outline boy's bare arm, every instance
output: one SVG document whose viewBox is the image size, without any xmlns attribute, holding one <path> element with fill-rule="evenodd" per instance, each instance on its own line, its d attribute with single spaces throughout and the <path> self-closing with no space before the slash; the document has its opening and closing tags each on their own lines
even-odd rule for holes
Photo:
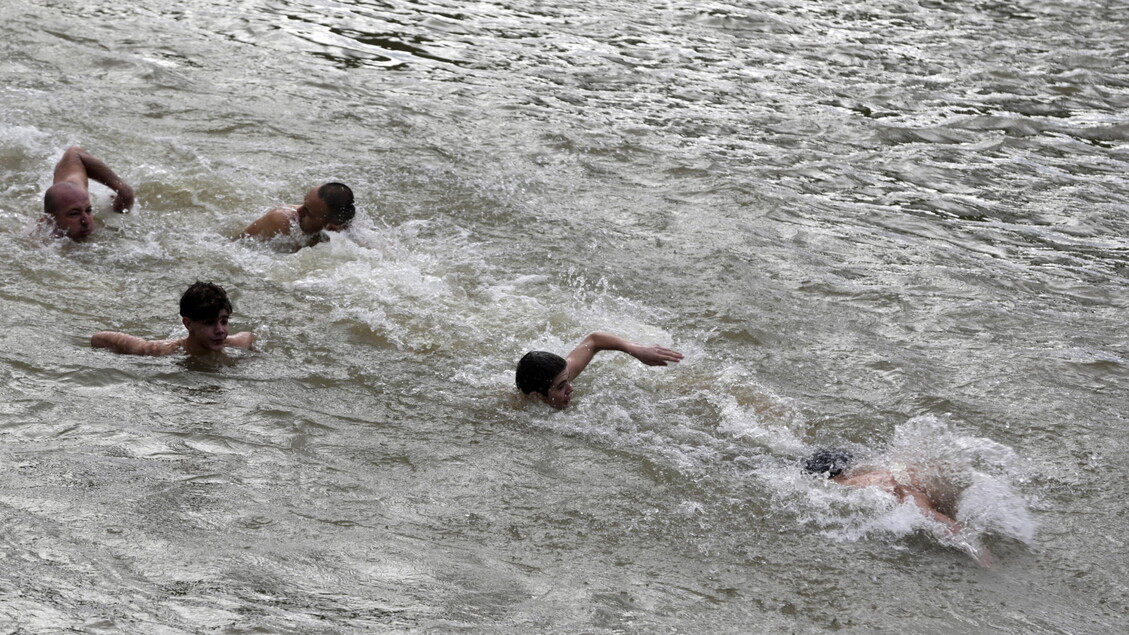
<svg viewBox="0 0 1129 635">
<path fill-rule="evenodd" d="M 136 336 L 118 332 L 100 332 L 91 337 L 91 345 L 95 348 L 108 348 L 117 353 L 134 355 L 153 356 L 167 355 L 176 351 L 178 341 L 148 341 Z"/>
<path fill-rule="evenodd" d="M 677 363 L 683 359 L 683 354 L 668 348 L 656 345 L 645 346 L 637 344 L 633 344 L 633 350 L 626 351 L 645 365 L 654 366 L 665 366 L 671 363 Z"/>
<path fill-rule="evenodd" d="M 655 345 L 646 346 L 635 343 L 618 336 L 603 332 L 592 332 L 565 358 L 571 380 L 582 372 L 598 352 L 606 350 L 620 351 L 631 355 L 646 365 L 659 365 L 663 366 L 680 361 L 684 355 L 671 349 Z"/>
</svg>

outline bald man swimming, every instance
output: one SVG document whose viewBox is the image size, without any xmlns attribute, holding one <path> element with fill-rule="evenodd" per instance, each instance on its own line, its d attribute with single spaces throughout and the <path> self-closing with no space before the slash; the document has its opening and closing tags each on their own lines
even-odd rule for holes
<svg viewBox="0 0 1129 635">
<path fill-rule="evenodd" d="M 134 191 L 107 165 L 78 146 L 74 146 L 67 149 L 55 167 L 53 183 L 44 194 L 44 214 L 41 222 L 51 224 L 53 235 L 60 237 L 65 236 L 75 241 L 83 241 L 93 233 L 95 226 L 89 192 L 89 178 L 101 183 L 116 192 L 112 203 L 114 211 L 123 212 L 131 208 L 134 202 Z"/>
</svg>

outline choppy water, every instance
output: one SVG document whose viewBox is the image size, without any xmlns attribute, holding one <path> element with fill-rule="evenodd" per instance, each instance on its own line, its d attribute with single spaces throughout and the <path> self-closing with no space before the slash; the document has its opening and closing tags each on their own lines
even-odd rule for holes
<svg viewBox="0 0 1129 635">
<path fill-rule="evenodd" d="M 311 632 L 370 631 L 593 632 L 1118 632 L 1126 628 L 1125 480 L 1129 231 L 1129 52 L 1125 2 L 999 2 L 511 3 L 260 1 L 104 3 L 4 0 L 0 49 L 0 324 L 0 630 L 7 632 Z M 848 445 L 877 463 L 928 462 L 962 488 L 959 517 L 1001 562 L 989 572 L 937 539 L 914 511 L 874 492 L 827 486 L 799 475 L 796 460 L 820 445 Z M 196 278 L 226 285 L 236 303 L 235 328 L 260 334 L 261 349 L 220 368 L 177 358 L 127 358 L 88 348 L 89 335 L 110 328 L 157 339 L 177 335 L 176 298 Z M 106 190 L 95 187 L 103 224 L 90 244 L 40 243 L 28 237 L 55 159 L 76 142 L 107 161 L 137 190 L 134 214 L 112 215 Z M 615 353 L 602 355 L 579 380 L 573 407 L 561 413 L 514 398 L 512 365 L 530 347 L 563 352 L 596 328 L 685 351 L 681 366 L 651 370 Z M 293 254 L 230 239 L 253 218 L 329 179 L 349 183 L 360 197 L 360 219 L 349 233 Z"/>
</svg>

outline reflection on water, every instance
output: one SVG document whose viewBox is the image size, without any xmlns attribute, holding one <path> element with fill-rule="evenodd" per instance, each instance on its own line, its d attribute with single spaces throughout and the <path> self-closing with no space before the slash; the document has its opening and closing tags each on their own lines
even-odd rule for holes
<svg viewBox="0 0 1129 635">
<path fill-rule="evenodd" d="M 0 500 L 8 593 L 0 600 L 0 622 L 25 630 L 303 631 L 511 629 L 555 632 L 782 631 L 1124 630 L 1119 554 L 1105 546 L 1120 524 L 1125 495 L 1108 466 L 1128 445 L 1124 434 L 1126 218 L 1124 20 L 1118 7 L 1080 3 L 975 4 L 784 0 L 767 6 L 589 3 L 546 5 L 273 1 L 245 3 L 48 6 L 37 1 L 6 6 L 0 102 L 0 272 L 2 276 Z M 917 512 L 879 493 L 827 487 L 798 473 L 797 459 L 824 445 L 848 445 L 884 461 L 935 465 L 958 493 L 958 517 L 1002 562 L 989 574 L 937 540 Z M 88 348 L 90 334 L 109 328 L 160 340 L 179 334 L 178 294 L 194 279 L 218 281 L 234 300 L 233 331 L 254 330 L 260 349 L 220 366 L 183 358 L 128 358 Z M 93 188 L 100 231 L 82 246 L 27 238 L 55 159 L 77 142 L 120 169 L 139 196 L 134 214 L 110 214 L 105 190 Z M 597 328 L 687 353 L 678 367 L 649 369 L 618 353 L 603 353 L 579 380 L 573 407 L 559 412 L 514 396 L 513 365 L 526 349 L 566 350 Z M 330 179 L 357 191 L 359 218 L 349 231 L 294 254 L 233 237 L 254 218 Z"/>
</svg>

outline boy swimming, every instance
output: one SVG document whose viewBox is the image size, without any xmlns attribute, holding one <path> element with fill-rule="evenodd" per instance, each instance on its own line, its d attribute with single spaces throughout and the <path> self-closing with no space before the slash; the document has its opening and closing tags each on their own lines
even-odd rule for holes
<svg viewBox="0 0 1129 635">
<path fill-rule="evenodd" d="M 605 332 L 594 332 L 589 335 L 564 358 L 546 351 L 532 351 L 525 354 L 518 363 L 515 375 L 517 387 L 527 396 L 531 395 L 557 408 L 565 408 L 570 404 L 573 388 L 571 382 L 582 372 L 597 353 L 606 350 L 622 351 L 650 366 L 665 366 L 669 363 L 676 363 L 683 359 L 683 354 L 658 345 L 644 346 Z"/>
<path fill-rule="evenodd" d="M 250 349 L 256 337 L 250 331 L 228 336 L 228 323 L 232 305 L 223 289 L 212 283 L 196 282 L 187 289 L 180 299 L 180 314 L 188 335 L 182 339 L 153 341 L 120 332 L 100 332 L 91 337 L 91 345 L 96 348 L 108 348 L 118 353 L 135 355 L 162 356 L 183 352 L 191 356 L 205 356 L 223 354 L 225 347 Z"/>
</svg>

